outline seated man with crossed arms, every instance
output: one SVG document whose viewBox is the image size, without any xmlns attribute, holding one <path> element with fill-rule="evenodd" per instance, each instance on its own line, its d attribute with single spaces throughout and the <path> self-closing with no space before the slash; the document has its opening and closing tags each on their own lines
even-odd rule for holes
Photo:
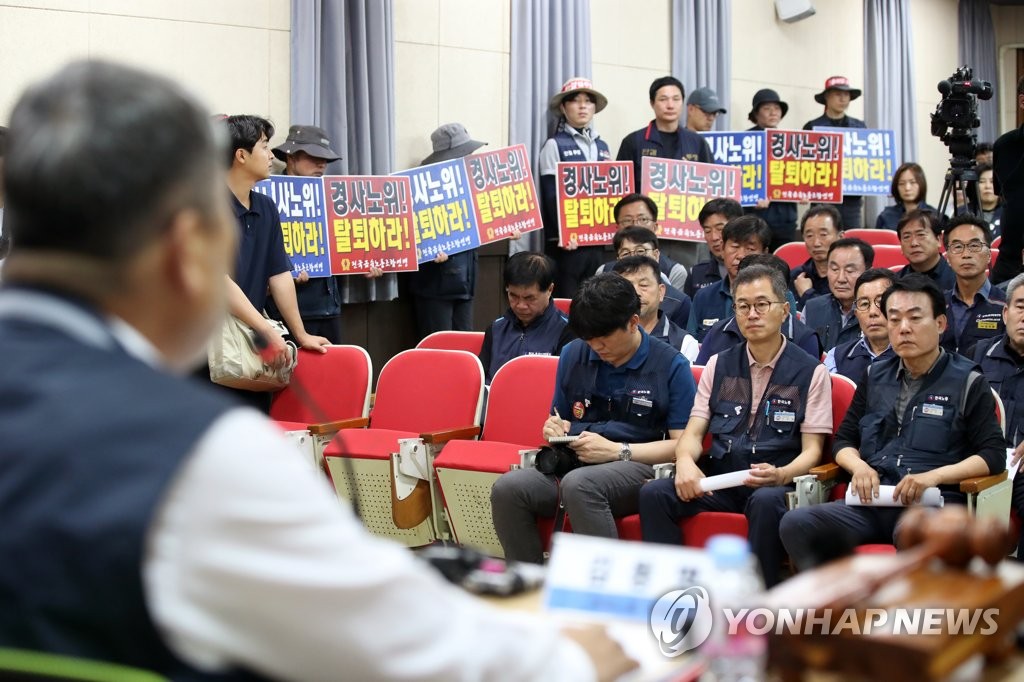
<svg viewBox="0 0 1024 682">
<path fill-rule="evenodd" d="M 702 374 L 690 419 L 676 447 L 676 478 L 655 480 L 641 488 L 639 503 L 643 540 L 678 545 L 683 542 L 679 521 L 705 510 L 744 513 L 748 516 L 750 541 L 768 587 L 780 582 L 783 551 L 778 535 L 779 522 L 787 508 L 786 493 L 793 490 L 792 480 L 818 464 L 826 435 L 832 432 L 830 379 L 822 364 L 785 338 L 780 329 L 789 312 L 786 283 L 780 271 L 764 265 L 753 265 L 739 271 L 733 283 L 734 309 L 745 340 L 711 358 Z M 707 494 L 700 485 L 705 476 L 745 470 L 751 470 L 743 485 Z M 702 441 L 710 430 L 713 445 L 701 469 Z"/>
</svg>

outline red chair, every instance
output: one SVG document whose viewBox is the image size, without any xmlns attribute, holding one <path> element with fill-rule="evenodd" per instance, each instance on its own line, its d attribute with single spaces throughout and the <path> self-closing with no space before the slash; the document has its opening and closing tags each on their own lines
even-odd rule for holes
<svg viewBox="0 0 1024 682">
<path fill-rule="evenodd" d="M 862 240 L 873 246 L 884 245 L 891 245 L 900 246 L 899 238 L 894 230 L 882 229 L 851 228 L 844 231 L 843 236 L 847 238 L 857 238 Z"/>
<path fill-rule="evenodd" d="M 470 352 L 428 349 L 412 349 L 398 353 L 383 367 L 377 384 L 376 399 L 368 418 L 353 419 L 320 426 L 314 432 L 326 437 L 333 431 L 337 431 L 323 450 L 328 472 L 340 497 L 351 498 L 353 483 L 361 504 L 364 523 L 371 532 L 415 546 L 431 543 L 444 531 L 435 515 L 441 508 L 433 503 L 434 487 L 425 479 L 408 498 L 402 498 L 396 490 L 397 461 L 392 454 L 399 451 L 399 439 L 422 438 L 428 448 L 451 438 L 479 431 L 484 391 L 483 371 L 478 358 Z M 410 527 L 409 518 L 420 518 L 425 512 L 426 516 Z M 429 466 L 423 472 L 431 479 Z"/>
<path fill-rule="evenodd" d="M 989 250 L 991 251 L 991 255 L 989 269 L 994 268 L 997 259 L 999 254 L 999 249 L 994 247 L 993 247 Z"/>
<path fill-rule="evenodd" d="M 466 331 L 439 331 L 431 334 L 422 339 L 415 348 L 424 349 L 455 350 L 463 350 L 479 356 L 485 332 Z"/>
<path fill-rule="evenodd" d="M 561 312 L 567 316 L 569 315 L 571 300 L 570 298 L 553 298 L 554 302 L 556 306 Z"/>
<path fill-rule="evenodd" d="M 994 239 L 993 240 L 991 246 L 994 250 L 1000 248 L 1002 239 L 1001 240 L 1001 236 L 999 236 Z"/>
<path fill-rule="evenodd" d="M 462 544 L 475 547 L 493 556 L 504 556 L 493 525 L 490 501 L 491 488 L 498 477 L 520 462 L 520 450 L 537 448 L 543 444 L 543 425 L 548 417 L 554 391 L 558 358 L 547 356 L 521 356 L 512 359 L 497 371 L 490 386 L 486 417 L 480 441 L 449 440 L 435 460 L 434 466 L 454 537 Z M 537 524 L 547 543 L 553 529 L 553 519 L 542 520 Z"/>
<path fill-rule="evenodd" d="M 775 250 L 774 254 L 784 260 L 791 268 L 795 268 L 805 263 L 811 257 L 806 247 L 803 242 L 790 242 L 780 246 Z"/>
<path fill-rule="evenodd" d="M 372 362 L 366 350 L 355 345 L 334 345 L 326 347 L 327 353 L 300 350 L 291 385 L 273 395 L 269 416 L 308 454 L 319 468 L 323 466 L 321 449 L 308 430 L 309 425 L 330 421 L 364 417 L 368 416 L 372 369 Z"/>
<path fill-rule="evenodd" d="M 886 244 L 874 246 L 874 256 L 873 267 L 892 268 L 895 266 L 905 267 L 908 263 L 899 246 Z"/>
</svg>

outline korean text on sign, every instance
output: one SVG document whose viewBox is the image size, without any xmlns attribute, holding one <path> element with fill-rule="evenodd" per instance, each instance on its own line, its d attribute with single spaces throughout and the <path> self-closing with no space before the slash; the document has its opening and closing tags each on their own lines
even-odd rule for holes
<svg viewBox="0 0 1024 682">
<path fill-rule="evenodd" d="M 523 144 L 464 157 L 464 161 L 471 189 L 473 207 L 480 238 L 480 244 L 484 244 L 510 237 L 515 232 L 529 232 L 543 227 L 528 157 Z"/>
<path fill-rule="evenodd" d="M 323 181 L 327 205 L 328 245 L 331 258 L 331 269 L 336 274 L 368 273 L 372 267 L 386 272 L 417 271 L 415 232 L 413 226 L 411 190 L 409 178 L 397 176 L 324 176 Z"/>
<path fill-rule="evenodd" d="M 559 245 L 564 245 L 574 242 L 582 246 L 611 244 L 616 228 L 614 217 L 614 207 L 623 196 L 634 192 L 633 164 L 628 162 L 599 162 L 557 163 L 556 183 L 559 212 Z"/>
<path fill-rule="evenodd" d="M 822 127 L 815 127 L 816 131 L 838 133 L 844 135 L 842 174 L 843 195 L 875 195 L 886 196 L 890 195 L 892 178 L 897 166 L 894 132 L 889 130 Z"/>
<path fill-rule="evenodd" d="M 741 192 L 740 203 L 744 206 L 754 206 L 759 201 L 767 198 L 766 134 L 764 130 L 736 132 L 719 132 L 715 131 L 702 133 L 711 148 L 715 164 L 739 167 L 741 174 Z"/>
<path fill-rule="evenodd" d="M 715 198 L 730 198 L 739 201 L 741 188 L 741 170 L 736 167 L 652 157 L 644 157 L 642 161 L 642 175 L 641 192 L 649 196 L 658 205 L 659 219 L 659 238 L 686 241 L 703 241 L 703 231 L 698 221 L 700 211 L 708 200 Z"/>
<path fill-rule="evenodd" d="M 272 176 L 256 184 L 255 190 L 273 199 L 279 212 L 285 250 L 292 262 L 293 277 L 304 270 L 311 277 L 325 277 L 331 275 L 330 259 L 327 248 L 323 186 L 319 177 Z"/>
<path fill-rule="evenodd" d="M 843 195 L 842 181 L 843 153 L 843 138 L 842 134 L 813 131 L 766 130 L 768 149 L 768 199 L 774 201 L 809 201 L 827 203 L 841 203 Z"/>
<path fill-rule="evenodd" d="M 481 245 L 474 213 L 471 208 L 471 199 L 464 162 L 461 158 L 399 172 L 394 174 L 410 178 L 413 203 L 413 224 L 416 232 L 418 263 L 430 262 L 440 253 L 452 254 L 473 249 Z"/>
</svg>

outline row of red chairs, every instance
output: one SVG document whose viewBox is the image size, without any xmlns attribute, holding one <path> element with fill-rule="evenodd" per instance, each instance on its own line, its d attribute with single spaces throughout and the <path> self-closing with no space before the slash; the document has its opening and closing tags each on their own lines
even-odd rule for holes
<svg viewBox="0 0 1024 682">
<path fill-rule="evenodd" d="M 882 267 L 897 270 L 909 264 L 896 240 L 896 244 L 888 243 L 872 244 L 874 251 L 873 267 Z M 810 256 L 803 242 L 791 242 L 782 245 L 775 250 L 774 254 L 784 260 L 791 268 L 795 268 L 806 262 Z M 991 251 L 990 268 L 994 266 L 999 253 L 998 245 L 994 242 Z M 895 232 L 888 230 L 864 230 L 868 232 L 883 232 L 895 236 Z M 845 235 L 850 237 L 850 233 L 858 232 L 862 230 L 847 230 Z"/>
</svg>

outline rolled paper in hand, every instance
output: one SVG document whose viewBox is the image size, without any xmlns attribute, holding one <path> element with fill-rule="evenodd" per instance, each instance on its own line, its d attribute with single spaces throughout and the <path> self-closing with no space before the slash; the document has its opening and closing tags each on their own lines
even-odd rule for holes
<svg viewBox="0 0 1024 682">
<path fill-rule="evenodd" d="M 844 503 L 848 506 L 904 507 L 908 505 L 893 499 L 893 493 L 895 486 L 889 485 L 880 485 L 878 497 L 871 498 L 869 502 L 862 502 L 851 485 L 847 489 Z M 938 488 L 931 487 L 925 489 L 918 504 L 923 506 L 942 507 L 945 502 Z"/>
<path fill-rule="evenodd" d="M 733 472 L 707 477 L 700 480 L 700 486 L 702 490 L 706 492 L 741 486 L 747 478 L 751 475 L 750 470 L 741 470 Z"/>
</svg>

